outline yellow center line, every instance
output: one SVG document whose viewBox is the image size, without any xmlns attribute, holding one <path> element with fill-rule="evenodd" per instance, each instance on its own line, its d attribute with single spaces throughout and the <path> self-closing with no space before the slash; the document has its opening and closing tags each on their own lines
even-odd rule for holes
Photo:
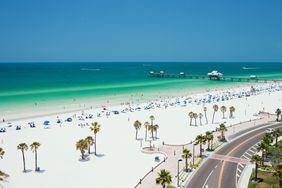
<svg viewBox="0 0 282 188">
<path fill-rule="evenodd" d="M 262 134 L 264 134 L 264 132 L 260 132 L 262 133 L 259 133 L 251 137 L 239 144 L 226 154 L 227 155 L 229 155 L 239 147 L 252 139 Z M 223 163 L 221 167 L 220 173 L 218 179 L 218 188 L 221 188 L 222 180 L 223 173 L 225 165 L 225 161 L 223 161 Z M 280 127 L 282 126 L 277 126 Z"/>
</svg>

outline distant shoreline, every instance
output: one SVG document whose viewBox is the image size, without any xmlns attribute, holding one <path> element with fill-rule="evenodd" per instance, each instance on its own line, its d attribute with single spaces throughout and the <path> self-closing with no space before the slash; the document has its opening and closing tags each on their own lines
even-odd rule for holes
<svg viewBox="0 0 282 188">
<path fill-rule="evenodd" d="M 181 92 L 177 91 L 165 93 L 165 95 L 162 91 L 150 92 L 146 92 L 143 94 L 138 94 L 131 98 L 131 94 L 127 95 L 108 96 L 104 98 L 88 98 L 81 100 L 75 102 L 77 103 L 66 102 L 62 103 L 59 101 L 51 102 L 47 104 L 41 106 L 37 106 L 33 105 L 18 107 L 20 106 L 15 106 L 10 109 L 0 108 L 2 112 L 0 121 L 4 118 L 7 121 L 15 121 L 24 119 L 28 119 L 42 117 L 53 115 L 66 114 L 68 113 L 79 112 L 86 110 L 94 109 L 96 110 L 104 107 L 113 109 L 120 106 L 138 105 L 164 99 L 172 99 L 182 97 L 192 97 L 196 95 L 201 95 L 206 94 L 210 92 L 223 91 L 227 91 L 231 89 L 236 89 L 240 88 L 249 87 L 253 85 L 265 85 L 262 83 L 242 83 L 237 85 L 231 85 L 219 86 L 212 88 L 197 88 L 192 90 L 191 88 L 182 90 Z"/>
</svg>

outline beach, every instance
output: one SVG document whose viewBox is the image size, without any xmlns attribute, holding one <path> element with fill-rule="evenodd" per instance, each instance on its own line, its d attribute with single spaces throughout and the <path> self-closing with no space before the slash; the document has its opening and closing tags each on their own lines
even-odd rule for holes
<svg viewBox="0 0 282 188">
<path fill-rule="evenodd" d="M 134 187 L 139 181 L 152 167 L 156 166 L 159 162 L 155 161 L 155 156 L 159 156 L 161 160 L 166 156 L 162 154 L 143 154 L 142 147 L 157 146 L 163 143 L 170 144 L 184 144 L 189 143 L 195 139 L 196 135 L 215 130 L 221 122 L 228 126 L 259 118 L 257 114 L 261 112 L 267 112 L 274 113 L 277 107 L 282 106 L 282 85 L 278 83 L 266 83 L 264 84 L 244 84 L 239 87 L 229 87 L 205 91 L 204 90 L 188 95 L 173 97 L 158 98 L 143 103 L 136 100 L 131 103 L 113 105 L 97 108 L 82 107 L 79 111 L 74 109 L 69 112 L 59 112 L 46 110 L 44 114 L 27 111 L 21 113 L 17 120 L 13 115 L 10 127 L 7 122 L 1 123 L 0 127 L 6 127 L 6 132 L 1 134 L 0 147 L 6 151 L 4 158 L 0 160 L 1 169 L 10 176 L 4 186 L 9 188 L 16 187 L 74 187 L 84 186 L 101 187 Z M 95 120 L 101 125 L 101 129 L 97 136 L 97 156 L 91 153 L 86 161 L 81 161 L 80 152 L 74 147 L 77 141 L 90 135 L 94 136 L 89 127 Z M 29 144 L 35 141 L 41 143 L 38 153 L 38 162 L 41 172 L 34 172 L 34 153 L 29 150 L 25 151 L 28 173 L 22 173 L 22 153 L 17 149 L 17 145 L 22 142 Z M 150 121 L 149 115 L 155 116 L 154 123 L 158 124 L 157 139 L 150 142 L 144 140 L 145 134 L 144 121 Z M 234 117 L 230 118 L 228 109 L 224 118 L 220 110 L 216 113 L 212 124 L 213 108 L 214 103 L 220 107 L 224 105 L 229 109 L 230 105 L 235 107 Z M 207 113 L 208 125 L 203 117 L 201 126 L 199 118 L 190 125 L 189 111 L 204 114 L 203 107 L 207 107 Z M 142 122 L 142 127 L 138 133 L 138 140 L 135 139 L 135 131 L 133 124 L 136 119 Z M 47 127 L 42 124 L 47 120 L 51 122 Z M 20 125 L 22 130 L 15 130 L 16 125 Z M 29 122 L 34 122 L 35 128 L 30 127 Z M 66 122 L 66 118 L 72 118 L 72 122 Z M 148 140 L 151 140 L 150 133 L 148 131 Z M 59 118 L 62 123 L 56 123 Z M 94 115 L 91 119 L 89 115 Z"/>
</svg>

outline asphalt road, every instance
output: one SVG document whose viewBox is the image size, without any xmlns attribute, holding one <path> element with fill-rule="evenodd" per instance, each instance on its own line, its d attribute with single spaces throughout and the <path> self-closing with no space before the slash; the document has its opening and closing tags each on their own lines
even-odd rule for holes
<svg viewBox="0 0 282 188">
<path fill-rule="evenodd" d="M 237 163 L 226 161 L 208 158 L 197 171 L 189 182 L 186 188 L 236 188 L 236 177 Z M 220 149 L 215 154 L 225 155 L 240 158 L 247 150 L 260 141 L 264 134 L 266 127 L 249 133 L 245 135 L 227 144 Z M 282 124 L 277 124 L 269 127 L 275 128 L 279 127 L 281 130 Z M 247 133 L 250 130 L 246 130 Z M 242 135 L 245 132 L 241 132 Z"/>
</svg>

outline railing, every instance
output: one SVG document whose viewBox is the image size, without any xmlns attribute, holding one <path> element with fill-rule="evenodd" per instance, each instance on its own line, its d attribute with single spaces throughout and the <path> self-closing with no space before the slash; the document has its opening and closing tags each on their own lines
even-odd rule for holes
<svg viewBox="0 0 282 188">
<path fill-rule="evenodd" d="M 154 167 L 152 167 L 152 169 L 145 174 L 134 187 L 135 188 L 136 188 L 140 185 L 141 185 L 143 180 L 151 173 L 163 163 L 165 162 L 168 157 L 167 158 L 167 154 L 161 151 L 151 151 L 145 152 L 145 150 L 143 150 L 149 147 L 146 147 L 141 150 L 143 151 L 141 152 L 146 153 L 160 153 L 164 155 L 165 157 L 163 160 Z"/>
</svg>

